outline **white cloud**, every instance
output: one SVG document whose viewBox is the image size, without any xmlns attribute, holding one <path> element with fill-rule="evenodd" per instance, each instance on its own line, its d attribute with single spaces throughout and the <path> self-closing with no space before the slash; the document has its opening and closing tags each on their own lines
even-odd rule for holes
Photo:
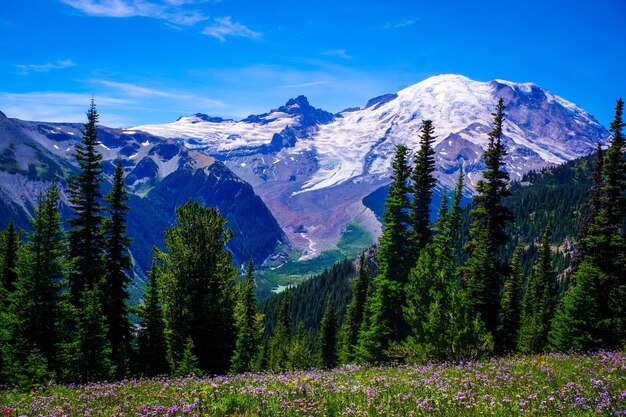
<svg viewBox="0 0 626 417">
<path fill-rule="evenodd" d="M 329 50 L 324 52 L 323 55 L 328 56 L 334 56 L 342 59 L 346 59 L 347 60 L 352 59 L 352 56 L 351 56 L 347 54 L 345 49 L 332 49 L 334 50 Z"/>
<path fill-rule="evenodd" d="M 303 88 L 316 86 L 329 84 L 329 82 L 327 81 L 315 81 L 311 82 L 307 82 L 298 84 L 293 84 L 283 85 L 279 87 L 281 88 Z"/>
<path fill-rule="evenodd" d="M 121 18 L 134 17 L 143 17 L 152 18 L 165 21 L 176 25 L 191 26 L 209 19 L 201 11 L 194 9 L 185 9 L 181 6 L 200 3 L 200 1 L 180 0 L 167 0 L 165 3 L 145 0 L 60 0 L 61 2 L 86 14 L 92 16 Z"/>
<path fill-rule="evenodd" d="M 116 91 L 126 97 L 143 98 L 155 97 L 162 98 L 184 102 L 194 102 L 200 105 L 211 107 L 222 107 L 225 105 L 222 101 L 204 97 L 193 94 L 161 90 L 150 88 L 135 84 L 111 81 L 107 80 L 91 80 L 94 82 Z"/>
<path fill-rule="evenodd" d="M 55 70 L 73 67 L 76 65 L 72 60 L 61 60 L 54 62 L 50 62 L 43 64 L 18 64 L 14 66 L 19 69 L 19 74 L 23 75 L 27 75 L 33 73 L 46 73 L 50 71 Z"/>
<path fill-rule="evenodd" d="M 385 29 L 393 29 L 402 28 L 414 25 L 417 21 L 417 19 L 408 19 L 398 22 L 386 22 L 385 26 Z"/>
<path fill-rule="evenodd" d="M 202 33 L 209 36 L 216 38 L 222 42 L 225 42 L 227 36 L 238 37 L 243 37 L 255 40 L 261 39 L 261 33 L 253 31 L 241 23 L 232 21 L 230 15 L 222 18 L 216 18 L 214 24 L 206 27 L 205 28 Z"/>
</svg>

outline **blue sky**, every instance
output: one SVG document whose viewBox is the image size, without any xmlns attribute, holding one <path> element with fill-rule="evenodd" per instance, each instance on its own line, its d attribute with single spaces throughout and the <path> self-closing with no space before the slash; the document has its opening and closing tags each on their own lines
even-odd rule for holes
<svg viewBox="0 0 626 417">
<path fill-rule="evenodd" d="M 270 110 L 298 95 L 305 94 L 313 105 L 335 112 L 347 107 L 362 106 L 369 98 L 400 89 L 439 73 L 458 73 L 483 82 L 498 78 L 521 82 L 532 81 L 592 112 L 602 124 L 609 125 L 617 96 L 626 96 L 626 0 L 580 0 L 479 1 L 445 0 L 369 1 L 317 0 L 313 1 L 171 0 L 0 0 L 0 109 L 10 117 L 52 121 L 82 121 L 91 95 L 95 96 L 103 125 L 123 126 L 170 121 L 193 112 L 237 118 Z"/>
</svg>

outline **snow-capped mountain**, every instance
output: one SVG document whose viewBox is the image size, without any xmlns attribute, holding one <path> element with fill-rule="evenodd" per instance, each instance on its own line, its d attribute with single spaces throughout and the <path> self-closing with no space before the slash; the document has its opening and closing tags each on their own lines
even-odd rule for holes
<svg viewBox="0 0 626 417">
<path fill-rule="evenodd" d="M 362 202 L 363 198 L 388 182 L 391 162 L 396 144 L 403 143 L 413 150 L 417 148 L 422 120 L 431 119 L 435 127 L 437 175 L 441 185 L 452 185 L 460 163 L 464 165 L 470 192 L 479 179 L 483 166 L 482 155 L 492 123 L 492 112 L 498 99 L 502 97 L 507 108 L 504 131 L 507 150 L 507 168 L 513 180 L 518 179 L 527 171 L 561 163 L 590 153 L 597 142 L 606 142 L 609 133 L 586 111 L 532 83 L 517 83 L 501 80 L 478 82 L 459 75 L 438 75 L 393 94 L 387 94 L 370 100 L 364 108 L 352 108 L 334 115 L 313 107 L 301 96 L 268 113 L 239 121 L 218 119 L 198 114 L 165 124 L 138 126 L 133 129 L 181 141 L 189 148 L 200 150 L 221 160 L 238 175 L 251 184 L 268 206 L 292 241 L 307 250 L 309 257 L 335 245 L 345 227 L 352 222 L 358 222 L 375 235 L 379 233 L 379 223 Z"/>
<path fill-rule="evenodd" d="M 120 157 L 125 170 L 125 182 L 130 192 L 128 230 L 132 238 L 131 251 L 138 267 L 137 271 L 145 273 L 151 268 L 152 247 L 163 245 L 163 231 L 175 221 L 175 209 L 192 198 L 208 206 L 215 207 L 227 218 L 229 226 L 235 233 L 229 245 L 235 260 L 243 264 L 251 257 L 260 265 L 265 260 L 289 249 L 285 236 L 274 217 L 250 186 L 230 171 L 223 163 L 203 153 L 188 149 L 173 140 L 160 138 L 143 132 L 115 129 L 99 126 L 99 152 L 103 157 L 105 175 L 112 176 L 115 160 Z M 38 197 L 55 180 L 64 190 L 66 177 L 77 171 L 74 155 L 76 143 L 82 138 L 82 125 L 74 123 L 53 123 L 25 121 L 8 118 L 0 111 L 0 229 L 11 221 L 21 228 L 29 229 L 28 218 L 32 213 Z M 64 215 L 70 215 L 64 203 L 62 209 Z"/>
</svg>

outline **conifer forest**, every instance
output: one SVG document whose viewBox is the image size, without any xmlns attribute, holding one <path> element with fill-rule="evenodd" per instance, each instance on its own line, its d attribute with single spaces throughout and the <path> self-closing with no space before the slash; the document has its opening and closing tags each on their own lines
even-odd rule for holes
<svg viewBox="0 0 626 417">
<path fill-rule="evenodd" d="M 164 231 L 164 248 L 154 247 L 148 280 L 136 306 L 130 299 L 133 264 L 126 221 L 129 211 L 122 159 L 117 161 L 112 175 L 106 175 L 98 148 L 99 113 L 93 100 L 87 111 L 82 138 L 74 150 L 78 172 L 67 179 L 67 190 L 54 183 L 40 194 L 27 230 L 10 223 L 0 234 L 0 412 L 3 416 L 34 415 L 218 415 L 223 416 L 378 415 L 626 415 L 626 141 L 622 99 L 616 102 L 609 143 L 586 157 L 525 174 L 521 181 L 511 181 L 505 162 L 507 149 L 503 127 L 508 111 L 501 98 L 492 114 L 491 131 L 485 133 L 484 169 L 469 203 L 463 165 L 453 189 L 444 188 L 438 211 L 430 213 L 436 187 L 434 143 L 438 127 L 430 120 L 422 120 L 418 149 L 396 145 L 379 241 L 355 258 L 344 259 L 300 284 L 260 300 L 255 282 L 259 267 L 250 259 L 242 269 L 235 265 L 227 245 L 234 236 L 222 212 L 192 199 L 176 208 L 176 222 Z M 60 211 L 62 197 L 72 210 L 66 222 Z"/>
</svg>

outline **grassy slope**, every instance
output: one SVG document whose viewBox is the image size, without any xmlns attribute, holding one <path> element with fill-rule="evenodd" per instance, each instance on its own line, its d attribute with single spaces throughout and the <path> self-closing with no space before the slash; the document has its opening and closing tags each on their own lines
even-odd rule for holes
<svg viewBox="0 0 626 417">
<path fill-rule="evenodd" d="M 249 374 L 231 377 L 160 379 L 72 387 L 52 386 L 27 393 L 0 390 L 0 415 L 9 416 L 115 415 L 120 416 L 181 416 L 185 415 L 214 416 L 466 416 L 482 415 L 505 416 L 531 415 L 536 416 L 555 416 L 623 415 L 626 411 L 626 354 L 622 352 L 610 353 L 603 352 L 590 355 L 556 355 L 495 359 L 483 362 L 371 368 L 351 366 L 328 372 L 313 371 L 278 374 Z"/>
</svg>

